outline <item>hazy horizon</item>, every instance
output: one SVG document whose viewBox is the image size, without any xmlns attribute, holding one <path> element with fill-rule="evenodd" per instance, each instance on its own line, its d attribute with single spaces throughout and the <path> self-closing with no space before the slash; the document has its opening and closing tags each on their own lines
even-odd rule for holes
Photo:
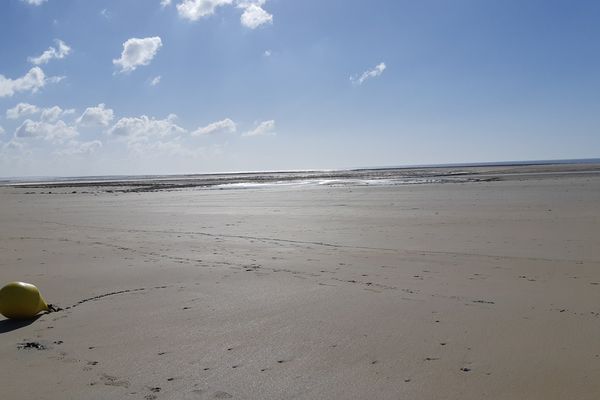
<svg viewBox="0 0 600 400">
<path fill-rule="evenodd" d="M 200 174 L 217 172 L 329 169 L 597 158 L 600 147 L 598 97 L 600 86 L 600 55 L 594 45 L 600 36 L 600 3 L 590 1 L 571 3 L 539 1 L 509 1 L 498 3 L 475 1 L 377 1 L 366 4 L 360 1 L 210 0 L 147 0 L 82 2 L 74 0 L 10 0 L 0 3 L 0 159 L 0 177 Z"/>
<path fill-rule="evenodd" d="M 102 179 L 115 178 L 128 180 L 131 178 L 154 178 L 158 177 L 173 178 L 190 176 L 252 174 L 289 173 L 318 172 L 328 172 L 357 171 L 406 169 L 407 170 L 425 168 L 443 168 L 511 166 L 561 165 L 567 165 L 600 164 L 600 158 L 585 158 L 583 159 L 528 160 L 491 161 L 481 162 L 447 163 L 435 164 L 362 166 L 346 167 L 327 169 L 288 169 L 272 170 L 208 171 L 195 173 L 193 172 L 178 174 L 125 174 L 103 175 L 37 175 L 15 176 L 0 176 L 0 182 L 21 181 L 25 182 L 29 180 L 34 181 L 46 179 L 55 180 L 68 180 L 80 178 Z"/>
</svg>

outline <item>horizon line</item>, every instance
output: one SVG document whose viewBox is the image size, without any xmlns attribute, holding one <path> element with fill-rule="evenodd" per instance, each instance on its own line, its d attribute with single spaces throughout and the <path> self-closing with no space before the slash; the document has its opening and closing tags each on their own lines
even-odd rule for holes
<svg viewBox="0 0 600 400">
<path fill-rule="evenodd" d="M 0 184 L 5 182 L 20 181 L 28 179 L 38 180 L 45 179 L 59 180 L 62 179 L 66 180 L 80 178 L 110 178 L 137 177 L 141 178 L 207 176 L 216 175 L 255 174 L 273 173 L 275 174 L 282 173 L 317 172 L 350 171 L 371 170 L 400 169 L 429 168 L 477 167 L 480 166 L 516 166 L 539 165 L 566 164 L 591 164 L 600 163 L 600 157 L 596 158 L 554 159 L 515 160 L 472 162 L 460 162 L 429 164 L 408 164 L 392 165 L 349 167 L 334 168 L 263 170 L 231 171 L 202 172 L 180 173 L 157 173 L 93 175 L 73 175 L 53 176 L 35 175 L 13 176 L 0 176 Z"/>
</svg>

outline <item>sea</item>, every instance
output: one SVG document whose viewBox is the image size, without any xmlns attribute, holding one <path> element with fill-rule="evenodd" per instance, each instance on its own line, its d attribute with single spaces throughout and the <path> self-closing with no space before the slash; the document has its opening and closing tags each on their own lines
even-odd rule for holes
<svg viewBox="0 0 600 400">
<path fill-rule="evenodd" d="M 576 172 L 596 172 L 600 171 L 600 158 L 583 159 L 510 161 L 494 162 L 442 164 L 365 167 L 330 170 L 257 171 L 228 172 L 170 175 L 125 175 L 52 177 L 47 176 L 27 177 L 12 177 L 0 178 L 0 186 L 51 187 L 104 186 L 119 188 L 124 188 L 128 191 L 144 191 L 168 189 L 196 188 L 207 189 L 255 189 L 282 186 L 312 186 L 316 185 L 339 186 L 405 185 L 434 183 L 475 181 L 491 179 L 489 175 L 512 167 L 579 166 Z M 542 171 L 532 173 L 548 173 Z M 585 166 L 590 165 L 590 171 Z"/>
</svg>

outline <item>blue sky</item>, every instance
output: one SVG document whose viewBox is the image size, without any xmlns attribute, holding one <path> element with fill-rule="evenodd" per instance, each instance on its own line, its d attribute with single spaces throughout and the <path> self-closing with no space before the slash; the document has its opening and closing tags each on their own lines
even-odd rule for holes
<svg viewBox="0 0 600 400">
<path fill-rule="evenodd" d="M 600 156 L 600 1 L 506 0 L 406 1 L 302 0 L 96 0 L 2 0 L 0 10 L 0 176 L 195 173 L 219 171 L 299 169 L 538 159 L 590 158 Z"/>
</svg>

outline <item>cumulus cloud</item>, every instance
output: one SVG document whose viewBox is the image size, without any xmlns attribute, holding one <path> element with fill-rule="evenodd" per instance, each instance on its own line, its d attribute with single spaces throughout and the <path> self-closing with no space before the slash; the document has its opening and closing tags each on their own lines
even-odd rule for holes
<svg viewBox="0 0 600 400">
<path fill-rule="evenodd" d="M 247 137 L 263 136 L 270 135 L 275 135 L 275 120 L 267 120 L 269 121 L 264 121 L 259 124 L 256 128 L 250 131 L 243 133 L 242 136 Z"/>
<path fill-rule="evenodd" d="M 255 29 L 263 24 L 272 23 L 274 17 L 261 7 L 266 3 L 266 0 L 183 0 L 176 6 L 180 17 L 193 21 L 197 21 L 201 18 L 213 15 L 218 7 L 236 4 L 238 8 L 243 10 L 240 20 L 242 25 L 251 29 Z"/>
<path fill-rule="evenodd" d="M 26 146 L 22 143 L 14 138 L 13 139 L 3 144 L 2 149 L 5 150 L 21 150 Z"/>
<path fill-rule="evenodd" d="M 120 59 L 113 59 L 113 64 L 117 65 L 121 68 L 120 72 L 129 72 L 133 71 L 138 67 L 148 65 L 162 46 L 162 41 L 160 37 L 156 36 L 155 37 L 139 38 L 131 38 L 123 43 L 123 49 Z"/>
<path fill-rule="evenodd" d="M 22 77 L 14 79 L 7 78 L 3 75 L 0 74 L 0 97 L 9 97 L 18 92 L 24 92 L 29 91 L 34 93 L 44 86 L 48 83 L 55 83 L 60 81 L 65 77 L 47 77 L 41 68 L 36 66 L 32 68 Z"/>
<path fill-rule="evenodd" d="M 63 112 L 62 108 L 58 106 L 52 106 L 54 107 L 47 108 L 42 110 L 41 117 L 42 120 L 51 122 L 56 121 L 60 117 Z"/>
<path fill-rule="evenodd" d="M 21 117 L 36 114 L 41 110 L 37 106 L 27 103 L 19 103 L 14 107 L 6 110 L 6 117 L 9 119 L 17 119 Z"/>
<path fill-rule="evenodd" d="M 106 107 L 104 103 L 100 103 L 95 107 L 88 107 L 76 121 L 78 125 L 85 126 L 108 126 L 114 117 L 114 113 L 112 109 Z"/>
<path fill-rule="evenodd" d="M 27 103 L 18 103 L 15 107 L 11 108 L 6 111 L 6 115 L 7 119 L 18 119 L 22 117 L 29 116 L 41 113 L 41 119 L 45 121 L 55 121 L 62 116 L 65 115 L 74 113 L 74 109 L 63 110 L 60 106 L 55 106 L 48 108 L 40 108 L 34 105 Z"/>
<path fill-rule="evenodd" d="M 268 49 L 264 51 L 263 55 L 266 57 L 270 57 L 272 55 L 272 51 L 269 49 Z"/>
<path fill-rule="evenodd" d="M 161 76 L 160 75 L 155 77 L 150 81 L 150 85 L 152 86 L 155 86 L 159 84 L 161 80 Z"/>
<path fill-rule="evenodd" d="M 38 6 L 42 4 L 48 0 L 21 0 L 21 1 L 26 3 L 30 5 Z"/>
<path fill-rule="evenodd" d="M 246 27 L 251 29 L 255 29 L 264 24 L 271 23 L 273 22 L 273 15 L 264 10 L 261 6 L 265 4 L 265 0 L 260 0 L 256 1 L 243 1 L 238 4 L 238 7 L 244 10 L 240 18 L 241 24 Z"/>
<path fill-rule="evenodd" d="M 171 5 L 172 1 L 173 0 L 161 0 L 160 3 L 161 7 L 164 8 L 170 5 Z"/>
<path fill-rule="evenodd" d="M 108 134 L 116 137 L 120 137 L 131 143 L 146 141 L 152 138 L 160 138 L 175 134 L 186 133 L 185 129 L 176 124 L 177 115 L 173 114 L 169 114 L 166 119 L 158 120 L 154 118 L 143 115 L 139 117 L 127 117 L 119 119 L 108 131 Z"/>
<path fill-rule="evenodd" d="M 70 140 L 65 147 L 59 150 L 55 151 L 55 154 L 64 156 L 83 155 L 87 155 L 91 154 L 95 152 L 103 146 L 101 141 L 97 140 L 90 141 L 86 142 L 81 142 L 73 140 Z"/>
<path fill-rule="evenodd" d="M 27 119 L 15 130 L 15 137 L 20 138 L 41 138 L 46 140 L 60 142 L 77 136 L 78 132 L 71 126 L 67 125 L 64 121 L 60 120 L 55 122 L 37 121 L 32 121 L 31 119 Z"/>
<path fill-rule="evenodd" d="M 358 77 L 351 77 L 350 79 L 354 84 L 361 85 L 366 81 L 373 78 L 379 77 L 383 73 L 386 68 L 386 64 L 382 62 L 374 67 L 364 72 Z"/>
<path fill-rule="evenodd" d="M 187 19 L 191 21 L 196 21 L 201 18 L 214 14 L 216 8 L 222 6 L 232 4 L 234 0 L 183 0 L 176 6 L 180 17 Z"/>
<path fill-rule="evenodd" d="M 192 136 L 203 136 L 216 134 L 221 133 L 232 133 L 236 132 L 237 128 L 236 123 L 227 117 L 226 119 L 220 121 L 214 122 L 204 127 L 200 127 L 191 133 Z"/>
<path fill-rule="evenodd" d="M 71 53 L 71 49 L 63 40 L 56 39 L 55 42 L 58 48 L 50 47 L 40 55 L 37 57 L 29 57 L 28 61 L 36 65 L 46 64 L 53 59 L 62 59 Z"/>
<path fill-rule="evenodd" d="M 54 106 L 49 108 L 43 108 L 41 111 L 41 120 L 46 121 L 53 122 L 57 120 L 62 116 L 75 113 L 75 109 L 70 109 L 64 110 L 58 106 Z"/>
</svg>

